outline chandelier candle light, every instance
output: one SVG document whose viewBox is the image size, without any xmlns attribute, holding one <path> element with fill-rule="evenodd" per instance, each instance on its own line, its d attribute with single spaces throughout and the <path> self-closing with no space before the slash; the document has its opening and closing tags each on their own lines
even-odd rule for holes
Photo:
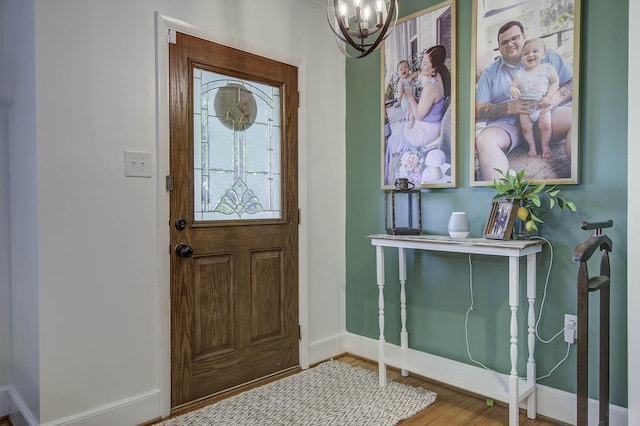
<svg viewBox="0 0 640 426">
<path fill-rule="evenodd" d="M 349 57 L 360 58 L 364 57 L 376 50 L 391 32 L 397 20 L 398 14 L 397 0 L 327 0 L 327 19 L 330 26 L 337 38 L 337 43 L 342 53 Z M 347 45 L 354 49 L 356 54 L 351 54 L 352 49 L 348 49 Z"/>
</svg>

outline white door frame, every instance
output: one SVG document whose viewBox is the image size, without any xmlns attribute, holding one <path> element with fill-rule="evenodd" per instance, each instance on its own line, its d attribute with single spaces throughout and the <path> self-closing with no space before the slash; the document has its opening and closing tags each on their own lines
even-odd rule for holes
<svg viewBox="0 0 640 426">
<path fill-rule="evenodd" d="M 640 147 L 637 142 L 637 136 L 640 132 L 640 126 L 637 117 L 640 112 L 640 102 L 637 97 L 640 93 L 640 85 L 635 74 L 640 64 L 640 55 L 637 46 L 640 41 L 640 30 L 629 17 L 628 68 L 628 169 L 627 240 L 627 310 L 628 382 L 628 425 L 635 425 L 640 424 L 640 364 L 637 360 L 640 349 L 640 333 L 637 327 L 632 325 L 640 323 L 640 312 L 636 309 L 629 308 L 635 301 L 640 300 L 640 267 L 636 261 L 636 255 L 640 250 L 640 225 L 636 216 L 628 213 L 640 210 L 640 201 L 632 188 L 636 187 L 640 177 L 640 171 L 637 166 L 640 161 Z M 636 16 L 632 10 L 640 11 L 640 2 L 631 0 L 629 4 L 629 16 Z"/>
<path fill-rule="evenodd" d="M 169 175 L 169 44 L 175 41 L 175 32 L 180 32 L 239 49 L 298 67 L 299 88 L 306 84 L 306 65 L 300 58 L 282 57 L 282 52 L 268 52 L 252 51 L 245 43 L 230 39 L 228 34 L 214 34 L 183 21 L 155 12 L 156 64 L 156 143 L 157 189 L 156 243 L 158 260 L 158 340 L 159 367 L 158 380 L 160 391 L 160 414 L 163 418 L 169 416 L 171 409 L 171 331 L 170 302 L 170 272 L 169 193 L 166 189 L 165 176 Z M 302 332 L 299 351 L 299 360 L 301 368 L 309 368 L 309 331 L 308 282 L 308 225 L 303 219 L 299 227 L 299 320 Z M 302 129 L 307 128 L 303 112 L 304 106 L 301 100 L 299 113 L 298 162 L 303 165 L 306 157 L 306 141 L 302 136 Z M 299 168 L 298 180 L 299 184 L 299 207 L 304 213 L 307 205 L 307 168 Z"/>
</svg>

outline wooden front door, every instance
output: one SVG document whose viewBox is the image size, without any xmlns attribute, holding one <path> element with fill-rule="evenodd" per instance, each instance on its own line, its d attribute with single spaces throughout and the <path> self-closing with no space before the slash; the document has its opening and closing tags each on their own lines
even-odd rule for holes
<svg viewBox="0 0 640 426">
<path fill-rule="evenodd" d="M 170 163 L 172 191 L 170 197 L 171 259 L 172 409 L 202 398 L 299 365 L 298 292 L 297 125 L 298 93 L 296 67 L 179 33 L 170 46 Z"/>
</svg>

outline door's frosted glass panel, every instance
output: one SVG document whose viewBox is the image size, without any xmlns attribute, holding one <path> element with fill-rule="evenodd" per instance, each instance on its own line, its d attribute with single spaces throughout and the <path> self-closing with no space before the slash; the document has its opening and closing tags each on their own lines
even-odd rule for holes
<svg viewBox="0 0 640 426">
<path fill-rule="evenodd" d="M 193 97 L 194 113 L 200 114 L 202 106 L 201 99 L 201 94 L 199 90 L 193 90 Z M 196 69 L 194 72 L 194 81 L 193 83 L 195 88 L 201 87 L 202 83 L 200 77 L 202 73 Z"/>
<path fill-rule="evenodd" d="M 194 149 L 194 164 L 197 169 L 201 169 L 200 165 L 202 161 L 202 154 L 201 131 L 200 133 L 201 125 L 201 121 L 197 113 L 194 117 L 194 139 L 193 143 Z"/>
<path fill-rule="evenodd" d="M 194 199 L 196 200 L 200 200 L 201 192 L 201 185 L 199 185 L 202 175 L 201 177 L 201 172 L 199 169 L 195 169 L 194 172 L 194 183 L 195 181 L 194 190 Z M 201 211 L 199 212 L 197 208 L 194 215 L 194 221 L 199 221 L 203 220 L 203 216 Z"/>
<path fill-rule="evenodd" d="M 194 68 L 194 216 L 196 220 L 236 220 L 269 219 L 282 217 L 281 161 L 280 88 L 231 77 L 200 69 Z"/>
<path fill-rule="evenodd" d="M 213 135 L 217 135 L 215 146 L 216 146 L 219 154 L 209 157 L 209 166 L 210 170 L 225 170 L 231 172 L 234 170 L 234 147 L 235 143 L 233 130 L 228 129 L 222 125 L 219 120 L 209 120 L 208 127 L 209 134 Z"/>
</svg>

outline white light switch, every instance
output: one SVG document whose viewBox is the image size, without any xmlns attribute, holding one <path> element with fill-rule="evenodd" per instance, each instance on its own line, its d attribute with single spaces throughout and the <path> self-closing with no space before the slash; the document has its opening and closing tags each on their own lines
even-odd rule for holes
<svg viewBox="0 0 640 426">
<path fill-rule="evenodd" d="M 125 150 L 125 177 L 151 177 L 151 154 L 147 152 L 137 152 Z"/>
</svg>

